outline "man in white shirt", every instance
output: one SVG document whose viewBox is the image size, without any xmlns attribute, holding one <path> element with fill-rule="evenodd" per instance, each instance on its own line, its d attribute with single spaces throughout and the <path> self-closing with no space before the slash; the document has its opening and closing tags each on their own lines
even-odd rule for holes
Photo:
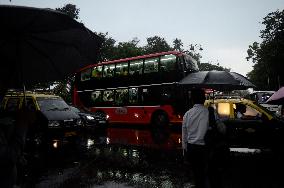
<svg viewBox="0 0 284 188">
<path fill-rule="evenodd" d="M 194 106 L 186 112 L 183 118 L 182 131 L 182 146 L 185 151 L 189 162 L 190 162 L 192 170 L 195 180 L 196 188 L 206 188 L 210 187 L 209 183 L 208 172 L 208 152 L 207 148 L 205 144 L 204 137 L 208 129 L 209 125 L 209 113 L 208 109 L 204 106 L 205 98 L 205 94 L 203 90 L 199 89 L 191 90 L 191 99 Z"/>
</svg>

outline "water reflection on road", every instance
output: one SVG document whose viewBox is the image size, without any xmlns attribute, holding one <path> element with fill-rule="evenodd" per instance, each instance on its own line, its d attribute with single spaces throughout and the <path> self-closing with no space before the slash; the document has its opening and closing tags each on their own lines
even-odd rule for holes
<svg viewBox="0 0 284 188">
<path fill-rule="evenodd" d="M 109 128 L 105 131 L 101 131 L 96 133 L 87 133 L 82 136 L 76 147 L 72 146 L 69 151 L 67 146 L 63 149 L 53 153 L 51 157 L 55 168 L 50 168 L 44 173 L 36 187 L 43 187 L 48 184 L 52 187 L 62 186 L 63 187 L 90 187 L 105 184 L 112 184 L 135 187 L 191 187 L 191 177 L 183 163 L 182 153 L 180 149 L 181 143 L 181 139 L 180 134 L 172 132 L 165 135 L 158 135 L 154 132 L 149 130 L 144 130 L 117 128 Z M 65 161 L 62 164 L 61 160 Z"/>
<path fill-rule="evenodd" d="M 181 135 L 173 131 L 160 135 L 150 130 L 114 128 L 109 128 L 105 131 L 101 131 L 92 133 L 87 133 L 80 137 L 80 141 L 73 145 L 66 146 L 62 149 L 58 148 L 53 152 L 49 154 L 47 163 L 48 167 L 45 171 L 41 172 L 41 176 L 36 187 L 125 187 L 192 187 L 193 183 L 189 165 L 183 160 L 181 149 Z M 221 172 L 223 177 L 224 183 L 230 187 L 284 187 L 281 175 L 275 171 L 282 167 L 269 155 L 258 153 L 245 155 L 236 155 L 230 160 L 230 164 Z"/>
</svg>

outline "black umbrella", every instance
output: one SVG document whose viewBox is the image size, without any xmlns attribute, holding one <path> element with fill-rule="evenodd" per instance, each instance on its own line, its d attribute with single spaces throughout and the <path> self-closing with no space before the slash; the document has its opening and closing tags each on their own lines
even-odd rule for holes
<svg viewBox="0 0 284 188">
<path fill-rule="evenodd" d="M 234 72 L 218 71 L 201 71 L 193 73 L 192 73 L 187 76 L 180 81 L 179 84 L 182 85 L 191 87 L 208 88 L 219 90 L 227 91 L 232 90 L 238 90 L 250 88 L 255 87 L 255 85 L 251 83 L 248 79 L 240 74 Z"/>
<path fill-rule="evenodd" d="M 83 24 L 76 21 L 67 15 L 63 13 L 49 9 L 45 9 L 16 6 L 0 6 L 0 20 L 1 25 L 0 34 L 0 55 L 1 59 L 0 80 L 0 88 L 20 88 L 24 85 L 28 86 L 38 83 L 63 79 L 68 75 L 73 73 L 80 68 L 90 64 L 96 63 L 98 53 L 101 43 L 101 38 L 96 35 L 84 26 Z"/>
</svg>

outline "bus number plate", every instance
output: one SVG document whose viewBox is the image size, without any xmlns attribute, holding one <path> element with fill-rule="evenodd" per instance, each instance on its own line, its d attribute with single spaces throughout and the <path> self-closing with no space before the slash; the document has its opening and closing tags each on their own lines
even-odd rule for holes
<svg viewBox="0 0 284 188">
<path fill-rule="evenodd" d="M 117 108 L 115 111 L 116 114 L 124 115 L 127 114 L 127 108 L 121 107 L 123 108 Z"/>
</svg>

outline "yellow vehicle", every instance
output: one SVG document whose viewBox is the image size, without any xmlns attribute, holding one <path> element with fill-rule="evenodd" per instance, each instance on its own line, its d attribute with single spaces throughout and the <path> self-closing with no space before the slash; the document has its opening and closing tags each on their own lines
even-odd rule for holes
<svg viewBox="0 0 284 188">
<path fill-rule="evenodd" d="M 279 147 L 282 139 L 284 124 L 284 120 L 276 116 L 265 108 L 254 102 L 250 100 L 244 99 L 233 99 L 229 98 L 227 99 L 218 99 L 206 100 L 205 105 L 208 106 L 212 106 L 216 111 L 220 120 L 223 121 L 226 126 L 227 132 L 227 137 L 230 147 L 264 148 L 275 148 Z"/>
<path fill-rule="evenodd" d="M 1 104 L 1 112 L 7 116 L 14 118 L 19 111 L 24 108 L 29 111 L 34 112 L 34 119 L 33 123 L 29 126 L 27 140 L 27 144 L 33 145 L 32 148 L 34 148 L 39 145 L 49 143 L 54 140 L 61 140 L 71 136 L 75 136 L 80 128 L 82 124 L 80 117 L 73 111 L 70 108 L 62 98 L 58 96 L 50 94 L 44 94 L 32 92 L 27 92 L 24 97 L 23 93 L 15 92 L 10 92 L 6 94 Z"/>
</svg>

